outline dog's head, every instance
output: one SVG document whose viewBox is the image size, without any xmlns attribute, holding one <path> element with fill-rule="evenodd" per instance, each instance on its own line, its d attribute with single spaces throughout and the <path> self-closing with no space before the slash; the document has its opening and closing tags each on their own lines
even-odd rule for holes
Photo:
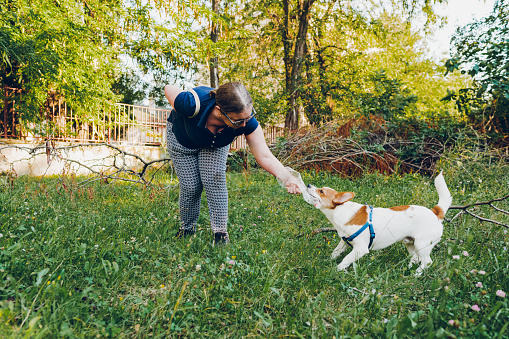
<svg viewBox="0 0 509 339">
<path fill-rule="evenodd" d="M 314 204 L 316 208 L 321 209 L 333 209 L 337 207 L 335 206 L 341 205 L 350 200 L 354 198 L 355 194 L 352 192 L 338 192 L 328 187 L 318 188 L 308 184 L 307 188 L 307 192 L 311 195 L 315 202 Z"/>
</svg>

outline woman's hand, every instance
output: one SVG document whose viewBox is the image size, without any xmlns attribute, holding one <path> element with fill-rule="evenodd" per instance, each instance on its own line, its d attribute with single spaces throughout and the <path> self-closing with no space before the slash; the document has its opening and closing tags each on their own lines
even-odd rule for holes
<svg viewBox="0 0 509 339">
<path fill-rule="evenodd" d="M 288 193 L 293 194 L 298 194 L 302 193 L 299 188 L 298 185 L 299 182 L 298 181 L 294 176 L 289 173 L 288 172 L 288 177 L 284 180 L 283 181 L 288 192 Z"/>
</svg>

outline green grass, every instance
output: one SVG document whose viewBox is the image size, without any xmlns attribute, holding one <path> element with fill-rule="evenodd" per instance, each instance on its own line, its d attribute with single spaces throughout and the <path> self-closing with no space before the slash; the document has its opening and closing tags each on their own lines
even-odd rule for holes
<svg viewBox="0 0 509 339">
<path fill-rule="evenodd" d="M 508 235 L 504 228 L 465 216 L 445 224 L 444 237 L 432 253 L 433 265 L 420 277 L 413 276 L 415 269 L 409 269 L 406 250 L 402 244 L 368 254 L 345 273 L 334 270 L 342 257 L 335 261 L 328 259 L 338 240 L 337 234 L 325 233 L 297 238 L 298 234 L 330 226 L 323 215 L 299 197 L 286 194 L 270 175 L 254 170 L 248 173 L 228 173 L 230 204 L 229 231 L 232 244 L 223 248 L 213 247 L 205 199 L 199 221 L 200 229 L 192 239 L 176 240 L 172 238 L 178 227 L 178 189 L 144 188 L 119 183 L 103 186 L 99 183 L 72 192 L 73 178 L 18 178 L 12 187 L 0 178 L 0 331 L 2 337 L 91 337 L 140 338 L 195 337 L 226 338 L 255 337 L 335 338 L 344 337 L 420 337 L 509 338 L 509 301 L 496 295 L 497 290 L 509 291 Z M 405 204 L 421 204 L 432 208 L 438 199 L 431 179 L 418 175 L 394 176 L 368 175 L 354 181 L 327 174 L 303 173 L 304 182 L 356 192 L 356 201 L 383 207 Z M 507 195 L 509 181 L 506 164 L 459 156 L 442 161 L 441 165 L 456 205 Z M 508 223 L 507 215 L 485 208 L 478 208 L 477 213 Z M 497 205 L 508 210 L 506 201 Z M 447 216 L 452 217 L 457 211 L 451 210 Z M 481 311 L 472 310 L 477 304 Z"/>
</svg>

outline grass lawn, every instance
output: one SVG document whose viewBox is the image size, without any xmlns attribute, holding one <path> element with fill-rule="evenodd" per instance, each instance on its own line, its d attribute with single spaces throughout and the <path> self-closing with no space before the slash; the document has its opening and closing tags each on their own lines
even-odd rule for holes
<svg viewBox="0 0 509 339">
<path fill-rule="evenodd" d="M 200 230 L 190 239 L 177 240 L 173 238 L 178 226 L 178 188 L 145 188 L 119 183 L 107 185 L 97 183 L 75 190 L 75 178 L 19 178 L 11 185 L 0 177 L 0 336 L 5 338 L 52 337 L 176 338 L 181 337 L 239 338 L 256 337 L 335 338 L 346 337 L 420 337 L 509 338 L 509 301 L 499 290 L 509 293 L 509 235 L 505 228 L 466 216 L 445 223 L 444 237 L 432 253 L 433 265 L 420 277 L 414 277 L 415 268 L 409 269 L 406 249 L 402 243 L 367 255 L 345 272 L 337 272 L 335 268 L 343 256 L 333 262 L 329 258 L 339 239 L 334 233 L 310 234 L 313 229 L 330 226 L 325 217 L 300 197 L 287 194 L 269 174 L 255 170 L 245 173 L 228 173 L 230 204 L 229 230 L 231 243 L 223 248 L 213 247 L 205 199 L 199 221 Z M 418 175 L 386 176 L 372 174 L 353 180 L 323 173 L 303 173 L 304 182 L 357 192 L 355 200 L 381 207 L 418 203 L 431 208 L 439 201 L 431 178 Z M 508 166 L 479 161 L 466 164 L 458 159 L 441 164 L 456 205 L 505 196 L 509 189 Z M 506 214 L 482 206 L 475 211 L 480 215 L 508 223 Z M 508 202 L 496 203 L 501 208 L 508 210 Z M 447 217 L 452 218 L 459 210 L 449 210 Z"/>
</svg>

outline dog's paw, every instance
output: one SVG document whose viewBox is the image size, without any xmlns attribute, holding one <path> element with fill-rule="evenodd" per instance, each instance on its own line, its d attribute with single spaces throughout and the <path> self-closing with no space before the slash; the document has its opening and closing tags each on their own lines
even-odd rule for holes
<svg viewBox="0 0 509 339">
<path fill-rule="evenodd" d="M 350 265 L 345 265 L 339 264 L 338 266 L 337 264 L 336 270 L 339 271 L 345 271 L 348 267 Z"/>
<path fill-rule="evenodd" d="M 418 270 L 414 273 L 414 277 L 421 277 L 423 272 L 424 271 L 420 271 Z"/>
</svg>

